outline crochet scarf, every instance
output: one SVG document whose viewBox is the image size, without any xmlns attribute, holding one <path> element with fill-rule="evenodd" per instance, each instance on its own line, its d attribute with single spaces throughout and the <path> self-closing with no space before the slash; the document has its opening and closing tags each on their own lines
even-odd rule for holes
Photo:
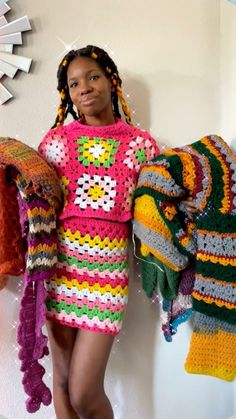
<svg viewBox="0 0 236 419">
<path fill-rule="evenodd" d="M 199 372 L 213 375 L 229 380 L 236 376 L 236 361 L 232 354 L 236 346 L 236 282 L 235 277 L 236 255 L 236 158 L 228 146 L 219 136 L 210 135 L 188 146 L 167 150 L 151 162 L 143 167 L 140 174 L 135 194 L 134 225 L 134 232 L 141 241 L 142 245 L 141 250 L 144 256 L 150 253 L 174 272 L 182 271 L 193 262 L 195 263 L 195 276 L 192 294 L 193 310 L 203 316 L 196 316 L 194 333 L 191 342 L 190 353 L 193 349 L 199 356 L 189 357 L 186 367 L 189 372 Z M 191 197 L 196 204 L 197 212 L 192 220 L 181 200 Z M 210 346 L 215 348 L 210 364 L 208 355 Z M 219 355 L 218 347 L 225 348 L 228 344 L 228 349 L 224 351 L 224 357 Z M 193 357 L 196 361 L 193 367 Z M 142 198 L 142 207 L 139 202 Z M 228 329 L 225 324 L 230 325 Z"/>
<path fill-rule="evenodd" d="M 20 346 L 19 357 L 23 374 L 22 382 L 25 390 L 29 397 L 26 402 L 26 408 L 31 413 L 37 412 L 42 402 L 45 406 L 51 403 L 51 393 L 42 380 L 45 370 L 38 362 L 44 355 L 48 354 L 47 339 L 42 332 L 42 328 L 45 322 L 45 307 L 44 303 L 45 297 L 44 281 L 52 277 L 57 258 L 56 211 L 59 207 L 61 200 L 61 192 L 56 174 L 52 168 L 31 148 L 21 142 L 11 138 L 0 138 L 0 274 L 17 275 L 24 273 L 24 284 L 20 307 L 17 340 Z"/>
</svg>

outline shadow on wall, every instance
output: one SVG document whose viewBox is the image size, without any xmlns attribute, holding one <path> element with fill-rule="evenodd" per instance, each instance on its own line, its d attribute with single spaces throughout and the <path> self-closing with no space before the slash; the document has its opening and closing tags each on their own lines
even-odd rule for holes
<svg viewBox="0 0 236 419">
<path fill-rule="evenodd" d="M 135 79 L 128 76 L 124 78 L 123 87 L 123 91 L 128 104 L 130 109 L 132 113 L 132 122 L 135 126 L 139 127 L 148 131 L 150 126 L 150 93 L 145 82 L 140 77 Z"/>
<path fill-rule="evenodd" d="M 129 299 L 127 311 L 122 331 L 115 341 L 108 368 L 107 383 L 108 392 L 114 408 L 115 417 L 118 419 L 127 418 L 154 418 L 153 386 L 154 384 L 153 372 L 154 368 L 154 349 L 157 344 L 156 339 L 156 333 L 157 327 L 160 327 L 158 320 L 159 315 L 158 308 L 158 304 L 152 304 L 142 289 L 138 264 L 134 259 L 133 253 L 131 248 L 130 253 L 130 266 Z"/>
</svg>

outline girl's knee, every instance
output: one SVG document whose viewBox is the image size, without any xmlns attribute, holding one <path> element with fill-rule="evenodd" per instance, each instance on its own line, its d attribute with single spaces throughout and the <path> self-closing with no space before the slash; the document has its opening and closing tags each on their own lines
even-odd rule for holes
<svg viewBox="0 0 236 419">
<path fill-rule="evenodd" d="M 74 411 L 75 411 L 78 416 L 85 417 L 90 417 L 97 409 L 100 404 L 100 402 L 105 396 L 106 395 L 98 391 L 94 391 L 94 389 L 90 389 L 82 388 L 84 389 L 75 388 L 73 389 L 69 388 L 69 394 L 70 402 Z"/>
</svg>

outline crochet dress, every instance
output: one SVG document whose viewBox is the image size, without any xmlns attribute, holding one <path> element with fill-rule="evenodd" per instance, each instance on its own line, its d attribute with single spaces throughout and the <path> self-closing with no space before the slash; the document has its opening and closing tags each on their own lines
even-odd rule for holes
<svg viewBox="0 0 236 419">
<path fill-rule="evenodd" d="M 53 165 L 59 176 L 64 194 L 64 207 L 59 215 L 58 226 L 59 246 L 57 270 L 52 279 L 46 282 L 47 296 L 47 318 L 68 326 L 116 335 L 120 331 L 127 302 L 128 286 L 128 256 L 127 251 L 132 213 L 132 198 L 141 165 L 150 160 L 160 152 L 155 142 L 149 134 L 125 123 L 118 118 L 113 125 L 93 127 L 85 125 L 78 121 L 50 130 L 39 146 L 39 151 L 44 158 Z"/>
</svg>

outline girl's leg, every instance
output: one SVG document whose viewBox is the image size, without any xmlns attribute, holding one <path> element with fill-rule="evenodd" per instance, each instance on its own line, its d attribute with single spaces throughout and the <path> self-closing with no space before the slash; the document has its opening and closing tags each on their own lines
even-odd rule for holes
<svg viewBox="0 0 236 419">
<path fill-rule="evenodd" d="M 70 400 L 74 410 L 81 419 L 113 419 L 113 412 L 109 401 L 104 390 L 104 379 L 106 367 L 114 338 L 114 336 L 85 330 L 80 330 L 80 333 L 77 335 L 71 359 L 69 381 L 69 390 Z"/>
<path fill-rule="evenodd" d="M 53 401 L 57 419 L 78 419 L 78 416 L 73 409 L 70 403 L 68 389 L 68 381 L 71 358 L 78 329 L 73 328 L 58 324 L 52 321 L 46 321 L 47 328 L 51 351 L 53 364 Z"/>
</svg>

